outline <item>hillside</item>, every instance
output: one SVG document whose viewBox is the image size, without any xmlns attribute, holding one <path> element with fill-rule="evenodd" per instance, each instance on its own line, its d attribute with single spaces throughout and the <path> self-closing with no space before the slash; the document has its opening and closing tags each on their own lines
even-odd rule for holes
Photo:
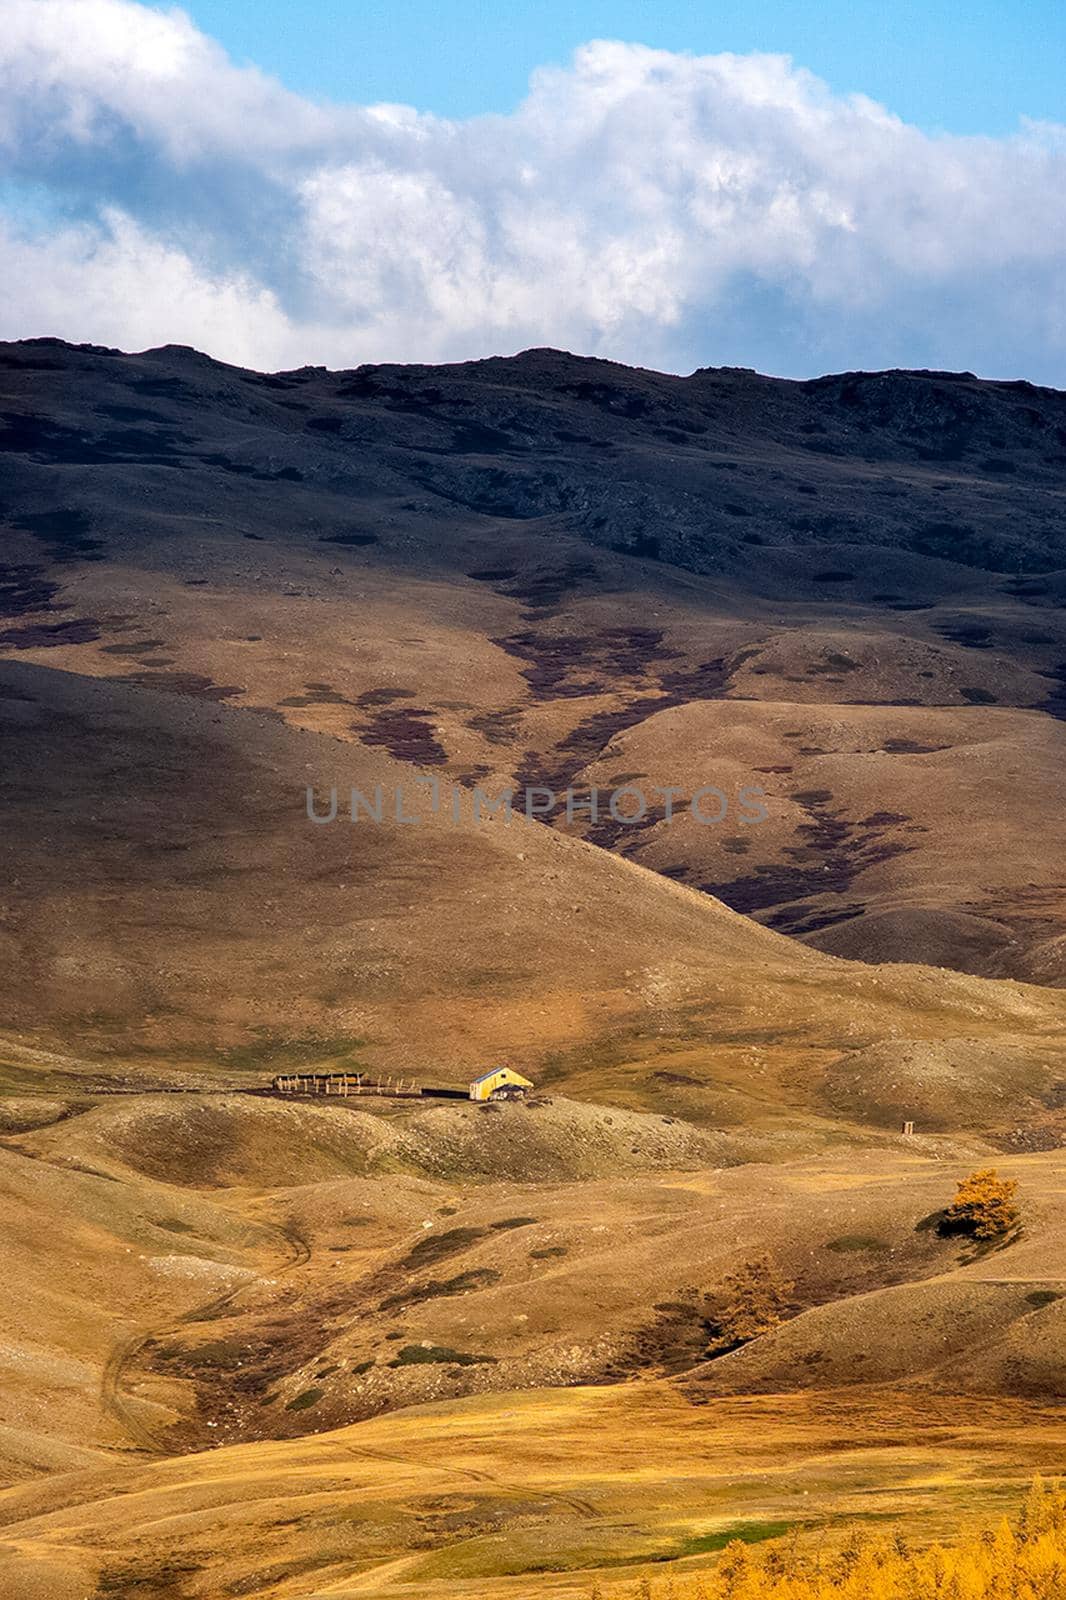
<svg viewBox="0 0 1066 1600">
<path fill-rule="evenodd" d="M 501 1054 L 528 1065 L 541 1085 L 570 1086 L 582 1097 L 669 1109 L 721 1126 L 787 1125 L 801 1113 L 885 1123 L 911 1114 L 914 1096 L 903 1088 L 875 1113 L 824 1096 L 826 1066 L 889 1038 L 1002 1046 L 987 1095 L 949 1108 L 946 1125 L 1001 1131 L 1054 1122 L 1066 999 L 1058 992 L 912 967 L 873 968 L 835 960 L 762 928 L 713 899 L 534 821 L 454 815 L 410 782 L 410 771 L 379 750 L 298 731 L 248 710 L 18 663 L 0 665 L 7 819 L 0 849 L 8 889 L 0 986 L 12 1045 L 73 1051 L 89 1084 L 258 1083 L 292 1062 L 338 1060 L 402 1069 L 426 1082 L 466 1083 L 472 1063 Z M 342 789 L 406 786 L 406 809 L 419 822 L 308 822 L 304 786 L 321 777 Z M 56 1090 L 64 1079 L 47 1055 L 38 1065 L 11 1055 L 7 1086 Z M 1023 1086 L 1010 1053 L 1011 1040 L 1029 1060 Z M 994 1082 L 1014 1087 L 997 1103 Z"/>
<path fill-rule="evenodd" d="M 277 1600 L 313 1595 L 586 1597 L 597 1573 L 629 1583 L 667 1559 L 685 1576 L 704 1570 L 731 1536 L 774 1539 L 792 1529 L 812 1551 L 868 1519 L 923 1541 L 970 1515 L 995 1516 L 1035 1471 L 1053 1471 L 1062 1453 L 1062 1184 L 1058 1152 L 1009 1159 L 1003 1169 L 1021 1181 L 1023 1235 L 984 1251 L 931 1227 L 976 1150 L 936 1141 L 723 1170 L 695 1130 L 673 1121 L 557 1102 L 487 1111 L 464 1107 L 381 1118 L 352 1110 L 224 1097 L 133 1096 L 119 1105 L 104 1099 L 5 1140 L 0 1169 L 8 1225 L 0 1249 L 5 1282 L 19 1289 L 5 1300 L 0 1575 L 9 1593 L 72 1600 L 94 1591 L 128 1600 L 210 1600 L 242 1594 Z M 735 1263 L 768 1252 L 791 1285 L 789 1319 L 775 1332 L 708 1363 L 717 1294 Z M 511 1135 L 512 1167 L 499 1170 L 499 1121 L 540 1124 L 535 1146 Z M 448 1137 L 455 1115 L 473 1122 L 464 1140 Z"/>
<path fill-rule="evenodd" d="M 916 960 L 986 975 L 1059 983 L 1066 935 L 1060 846 L 1066 567 L 1062 554 L 1066 397 L 1055 391 L 940 373 L 851 374 L 795 384 L 728 369 L 675 378 L 547 351 L 456 366 L 251 374 L 175 346 L 135 356 L 37 339 L 1 349 L 5 542 L 0 650 L 7 658 L 156 689 L 185 701 L 259 712 L 401 760 L 463 787 L 636 781 L 647 788 L 719 785 L 732 803 L 722 826 L 665 826 L 654 792 L 643 827 L 575 822 L 598 846 L 627 854 L 788 934 L 858 960 Z M 743 783 L 766 789 L 769 823 L 744 826 L 737 797 Z"/>
<path fill-rule="evenodd" d="M 357 1107 L 288 1103 L 239 1094 L 106 1096 L 84 1086 L 81 1101 L 38 1106 L 0 1148 L 6 1226 L 0 1259 L 8 1294 L 0 1321 L 5 1383 L 0 1429 L 0 1575 L 11 1593 L 75 1600 L 93 1588 L 131 1600 L 213 1600 L 222 1595 L 385 1594 L 586 1596 L 590 1573 L 679 1558 L 682 1573 L 699 1571 L 738 1526 L 823 1538 L 872 1513 L 923 1539 L 979 1505 L 992 1515 L 1034 1470 L 1052 1470 L 1062 1450 L 1063 1203 L 1059 1152 L 1005 1158 L 1002 1170 L 1020 1181 L 1022 1233 L 986 1248 L 935 1227 L 959 1174 L 988 1154 L 979 1137 L 877 1141 L 802 1157 L 701 1131 L 679 1119 L 541 1097 L 523 1106 Z M 787 1321 L 763 1337 L 714 1359 L 717 1304 L 736 1264 L 767 1255 L 788 1287 Z"/>
</svg>

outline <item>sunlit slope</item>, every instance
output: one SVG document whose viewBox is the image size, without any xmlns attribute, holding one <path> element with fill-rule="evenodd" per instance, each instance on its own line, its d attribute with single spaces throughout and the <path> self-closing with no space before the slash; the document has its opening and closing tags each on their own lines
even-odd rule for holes
<svg viewBox="0 0 1066 1600">
<path fill-rule="evenodd" d="M 719 1548 L 730 1535 L 779 1536 L 794 1525 L 814 1542 L 840 1518 L 878 1516 L 913 1538 L 946 1533 L 963 1517 L 1014 1504 L 1033 1469 L 1053 1471 L 1064 1441 L 1061 1417 L 984 1399 L 943 1404 L 887 1393 L 863 1412 L 843 1398 L 799 1397 L 692 1407 L 669 1385 L 636 1385 L 503 1395 L 422 1408 L 296 1442 L 239 1446 L 148 1466 L 104 1469 L 10 1492 L 1 1498 L 0 1574 L 12 1592 L 56 1600 L 80 1600 L 92 1585 L 142 1600 L 207 1600 L 228 1592 L 265 1600 L 345 1600 L 348 1596 L 508 1600 L 532 1595 L 584 1600 L 598 1568 L 635 1582 L 644 1563 Z M 680 1570 L 696 1571 L 714 1556 L 693 1555 Z"/>
<path fill-rule="evenodd" d="M 109 1453 L 126 1453 L 139 1444 L 109 1402 L 106 1375 L 115 1355 L 143 1324 L 180 1316 L 229 1291 L 253 1276 L 255 1267 L 285 1259 L 287 1247 L 275 1228 L 236 1217 L 204 1196 L 143 1183 L 123 1184 L 64 1152 L 32 1158 L 15 1144 L 0 1151 L 0 1186 L 5 1220 L 0 1255 L 6 1290 L 0 1315 L 0 1363 L 4 1401 L 0 1413 L 0 1472 L 4 1482 L 48 1471 L 69 1472 Z"/>
<path fill-rule="evenodd" d="M 1032 712 L 1002 708 L 808 704 L 717 700 L 665 709 L 613 737 L 609 753 L 582 770 L 579 782 L 609 790 L 613 773 L 652 773 L 669 768 L 679 789 L 675 818 L 610 830 L 612 847 L 655 870 L 725 899 L 769 925 L 837 954 L 875 961 L 924 959 L 945 967 L 1052 982 L 1061 956 L 1055 934 L 1066 903 L 1066 784 L 1066 724 Z M 735 807 L 717 827 L 695 820 L 686 802 L 710 779 L 729 797 L 752 783 L 762 789 L 763 820 L 746 823 Z M 703 814 L 715 816 L 722 802 L 712 795 L 702 802 Z M 588 837 L 598 834 L 580 815 L 574 825 Z M 856 662 L 865 653 L 853 640 Z"/>
<path fill-rule="evenodd" d="M 894 1034 L 922 1038 L 1016 1034 L 1049 1041 L 1060 1030 L 1066 1002 L 1051 993 L 928 970 L 866 967 L 837 962 L 765 930 L 712 900 L 590 846 L 523 820 L 473 819 L 462 795 L 459 823 L 393 759 L 229 708 L 19 665 L 2 668 L 7 822 L 0 848 L 9 891 L 0 982 L 8 1025 L 46 1036 L 172 1060 L 245 1044 L 230 1070 L 263 1068 L 285 1056 L 285 1043 L 310 1037 L 311 1058 L 356 1054 L 461 1082 L 488 1053 L 541 1064 L 558 1084 L 601 1059 L 603 1065 L 720 1046 L 726 1075 L 770 1063 L 771 1076 L 793 1073 L 792 1099 L 808 1099 L 810 1074 L 830 1054 Z M 353 782 L 368 795 L 379 782 L 391 799 L 382 820 L 313 825 L 305 813 L 306 785 L 347 792 Z M 392 794 L 401 786 L 412 825 L 389 816 Z"/>
<path fill-rule="evenodd" d="M 37 1463 L 72 1468 L 90 1452 L 178 1453 L 217 1444 L 309 1434 L 420 1402 L 477 1393 L 676 1374 L 695 1403 L 714 1395 L 890 1383 L 1051 1399 L 1063 1386 L 1061 1319 L 1066 1281 L 1058 1156 L 994 1156 L 979 1139 L 857 1140 L 841 1155 L 842 1129 L 824 1131 L 825 1154 L 788 1160 L 798 1133 L 721 1136 L 677 1119 L 555 1099 L 524 1106 L 361 1111 L 344 1106 L 263 1101 L 252 1096 L 171 1094 L 109 1098 L 7 1139 L 1 1165 L 13 1223 L 0 1251 L 11 1294 L 4 1320 L 9 1428 L 0 1438 L 9 1479 L 25 1477 Z M 992 1158 L 1021 1183 L 1023 1234 L 997 1249 L 942 1235 L 936 1224 L 962 1173 Z M 750 1346 L 710 1361 L 729 1275 L 739 1263 L 766 1258 L 781 1285 L 788 1321 Z M 55 1238 L 48 1257 L 34 1245 Z"/>
</svg>

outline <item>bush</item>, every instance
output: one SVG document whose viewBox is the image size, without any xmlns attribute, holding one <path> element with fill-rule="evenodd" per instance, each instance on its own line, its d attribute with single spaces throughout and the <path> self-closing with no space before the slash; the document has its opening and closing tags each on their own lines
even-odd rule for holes
<svg viewBox="0 0 1066 1600">
<path fill-rule="evenodd" d="M 477 1364 L 496 1364 L 497 1358 L 490 1355 L 459 1352 L 447 1347 L 440 1347 L 429 1345 L 405 1345 L 399 1352 L 398 1357 L 387 1364 L 391 1369 L 410 1365 L 443 1364 L 466 1366 Z"/>
<path fill-rule="evenodd" d="M 1013 1200 L 1018 1186 L 1016 1180 L 1002 1180 L 994 1168 L 976 1170 L 958 1184 L 956 1196 L 944 1214 L 940 1231 L 952 1234 L 965 1234 L 982 1242 L 1004 1237 L 1018 1224 L 1020 1213 Z"/>
<path fill-rule="evenodd" d="M 303 1391 L 292 1400 L 287 1403 L 286 1409 L 292 1411 L 299 1411 L 313 1406 L 323 1395 L 325 1391 L 321 1388 L 313 1387 Z"/>
</svg>

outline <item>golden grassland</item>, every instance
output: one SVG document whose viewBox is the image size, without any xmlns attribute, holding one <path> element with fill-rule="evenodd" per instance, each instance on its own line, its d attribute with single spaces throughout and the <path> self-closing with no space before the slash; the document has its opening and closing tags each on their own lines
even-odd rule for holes
<svg viewBox="0 0 1066 1600">
<path fill-rule="evenodd" d="M 0 1159 L 3 1276 L 12 1290 L 0 1314 L 6 1384 L 0 1419 L 0 1596 L 29 1600 L 224 1600 L 531 1600 L 586 1600 L 595 1581 L 611 1600 L 630 1600 L 637 1583 L 710 1582 L 730 1543 L 796 1551 L 828 1572 L 855 1528 L 929 1547 L 1012 1511 L 1035 1473 L 1054 1476 L 1066 1457 L 1062 1372 L 1066 1277 L 1066 1192 L 1060 1151 L 993 1158 L 1022 1220 L 1004 1239 L 957 1238 L 934 1225 L 981 1154 L 957 1153 L 953 1139 L 897 1142 L 720 1168 L 703 1132 L 676 1119 L 550 1097 L 485 1113 L 468 1104 L 391 1116 L 233 1095 L 132 1095 L 81 1103 L 11 1100 Z M 782 1322 L 710 1361 L 704 1303 L 763 1253 L 793 1295 Z"/>
<path fill-rule="evenodd" d="M 181 349 L 130 357 L 58 346 L 6 350 L 1 376 L 19 430 L 17 503 L 5 507 L 11 626 L 0 629 L 0 732 L 4 745 L 0 942 L 0 1600 L 897 1600 L 1066 1600 L 1066 1496 L 1044 1485 L 1066 1458 L 1066 1188 L 1064 1184 L 1066 580 L 1050 569 L 1060 536 L 1039 433 L 1062 420 L 1045 394 L 911 373 L 795 387 L 728 372 L 673 379 L 543 352 L 438 372 L 242 374 Z M 683 803 L 629 826 L 473 818 L 472 786 L 739 788 L 758 781 L 769 813 L 760 827 L 699 825 Z M 452 1087 L 504 1059 L 537 1084 L 527 1105 L 335 1106 L 274 1101 L 258 1093 L 277 1070 L 360 1066 Z M 305 789 L 404 794 L 373 827 L 310 825 Z M 458 820 L 414 779 L 429 773 L 463 802 Z M 944 456 L 963 402 L 974 437 Z"/>
<path fill-rule="evenodd" d="M 23 1484 L 0 1495 L 0 1594 L 78 1600 L 96 1592 L 129 1600 L 213 1600 L 236 1595 L 285 1600 L 586 1600 L 597 1583 L 607 1600 L 631 1600 L 646 1579 L 656 1600 L 668 1600 L 671 1573 L 681 1600 L 698 1600 L 697 1580 L 709 1586 L 726 1548 L 736 1539 L 822 1562 L 826 1571 L 857 1528 L 890 1540 L 897 1530 L 922 1549 L 1014 1512 L 1035 1472 L 1053 1476 L 1064 1458 L 1062 1408 L 997 1399 L 890 1391 L 743 1397 L 695 1407 L 670 1383 L 638 1381 L 613 1386 L 515 1392 L 413 1407 L 343 1429 L 153 1460 L 135 1456 Z"/>
<path fill-rule="evenodd" d="M 1018 1514 L 949 1545 L 940 1543 L 912 1552 L 902 1532 L 888 1540 L 853 1534 L 832 1556 L 802 1554 L 794 1543 L 776 1543 L 764 1552 L 754 1553 L 740 1539 L 729 1543 L 712 1576 L 652 1583 L 646 1576 L 624 1594 L 639 1600 L 835 1600 L 1027 1600 L 1056 1600 L 1066 1593 L 1066 1494 L 1059 1485 L 1047 1486 L 1038 1477 Z M 591 1600 L 623 1600 L 622 1591 L 602 1589 L 597 1582 L 589 1590 Z"/>
</svg>

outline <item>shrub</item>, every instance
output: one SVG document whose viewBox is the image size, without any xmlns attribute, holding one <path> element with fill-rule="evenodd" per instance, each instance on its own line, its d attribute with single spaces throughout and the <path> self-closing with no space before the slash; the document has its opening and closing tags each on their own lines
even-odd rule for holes
<svg viewBox="0 0 1066 1600">
<path fill-rule="evenodd" d="M 466 1366 L 477 1364 L 496 1364 L 497 1358 L 490 1355 L 459 1352 L 447 1347 L 440 1347 L 429 1345 L 406 1345 L 400 1351 L 398 1357 L 388 1363 L 390 1369 L 410 1365 L 443 1364 Z"/>
<path fill-rule="evenodd" d="M 958 1184 L 956 1196 L 944 1214 L 941 1231 L 946 1233 L 963 1234 L 984 1241 L 1001 1238 L 1010 1233 L 1019 1222 L 1019 1212 L 1014 1203 L 1017 1181 L 1001 1179 L 994 1168 L 976 1170 Z"/>
<path fill-rule="evenodd" d="M 324 1389 L 313 1387 L 303 1391 L 292 1400 L 287 1403 L 286 1409 L 292 1411 L 302 1410 L 314 1405 L 324 1395 Z"/>
</svg>

